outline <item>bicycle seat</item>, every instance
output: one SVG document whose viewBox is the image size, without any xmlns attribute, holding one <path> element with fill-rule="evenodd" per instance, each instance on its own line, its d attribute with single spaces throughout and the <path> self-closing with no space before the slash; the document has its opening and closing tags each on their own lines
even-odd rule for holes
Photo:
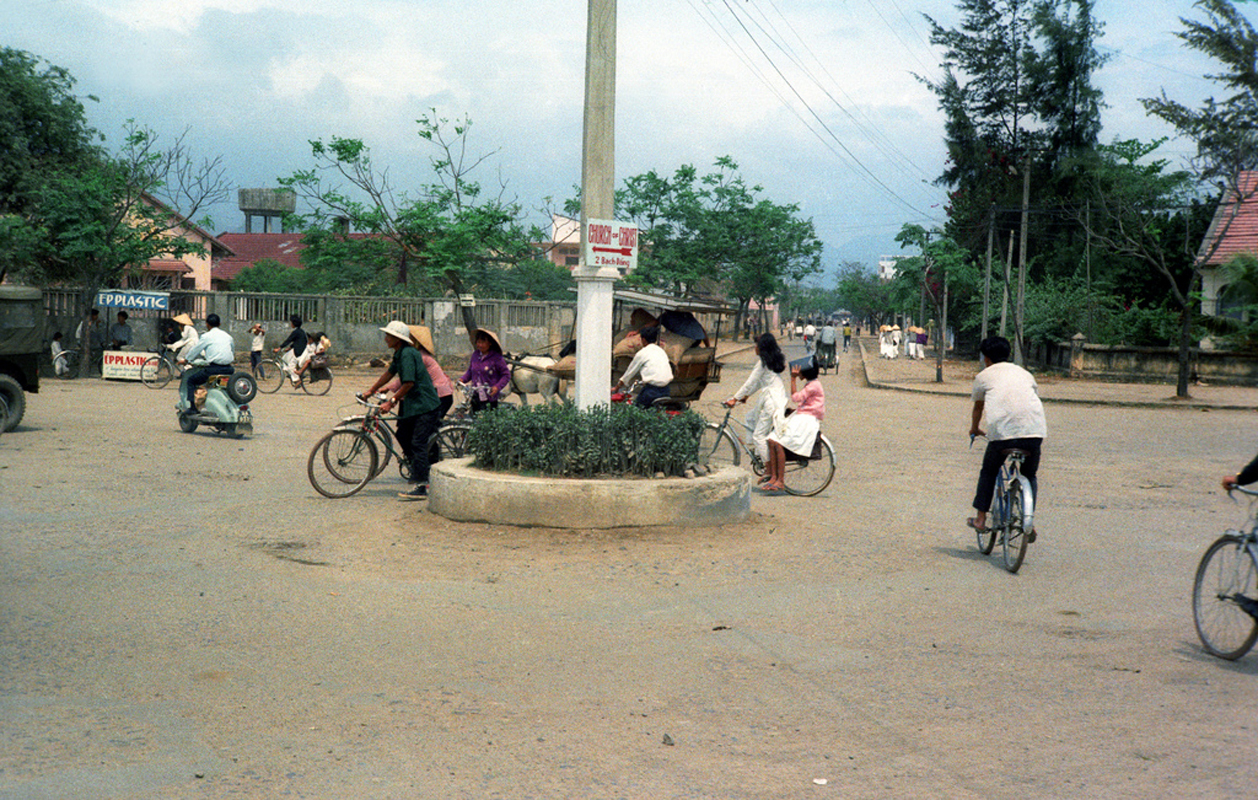
<svg viewBox="0 0 1258 800">
<path fill-rule="evenodd" d="M 1030 455 L 1028 451 L 1018 448 L 1008 448 L 1006 449 L 1002 449 L 1001 453 L 1003 457 L 1016 456 L 1024 458 Z"/>
</svg>

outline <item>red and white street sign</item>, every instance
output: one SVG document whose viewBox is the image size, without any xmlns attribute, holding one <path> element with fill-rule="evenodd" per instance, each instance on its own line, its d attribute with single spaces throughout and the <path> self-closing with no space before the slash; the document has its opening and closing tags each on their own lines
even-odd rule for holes
<svg viewBox="0 0 1258 800">
<path fill-rule="evenodd" d="M 638 230 L 635 224 L 617 221 L 589 219 L 587 223 L 585 242 L 586 248 L 584 255 L 585 265 L 590 268 L 616 268 L 624 275 L 636 268 L 638 249 Z"/>
</svg>

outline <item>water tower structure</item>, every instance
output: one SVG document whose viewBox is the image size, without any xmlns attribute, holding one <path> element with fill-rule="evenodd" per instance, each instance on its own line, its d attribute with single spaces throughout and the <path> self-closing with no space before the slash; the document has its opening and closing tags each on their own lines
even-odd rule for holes
<svg viewBox="0 0 1258 800">
<path fill-rule="evenodd" d="M 283 232 L 283 218 L 285 214 L 292 214 L 295 210 L 295 193 L 286 189 L 267 189 L 239 189 L 238 193 L 239 207 L 245 216 L 245 234 L 253 233 L 252 221 L 255 216 L 261 216 L 263 221 L 263 233 Z"/>
</svg>

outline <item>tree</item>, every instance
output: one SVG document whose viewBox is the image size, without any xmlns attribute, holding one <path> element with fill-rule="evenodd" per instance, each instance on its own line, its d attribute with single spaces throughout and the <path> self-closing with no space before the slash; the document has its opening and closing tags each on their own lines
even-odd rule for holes
<svg viewBox="0 0 1258 800">
<path fill-rule="evenodd" d="M 1188 170 L 1169 170 L 1167 159 L 1150 159 L 1164 139 L 1149 143 L 1129 140 L 1098 148 L 1096 160 L 1089 169 L 1093 201 L 1089 217 L 1081 221 L 1087 225 L 1095 243 L 1117 255 L 1137 259 L 1163 277 L 1180 318 L 1177 396 L 1187 399 L 1197 295 L 1201 284 L 1201 270 L 1209 256 L 1199 250 L 1203 226 L 1193 224 L 1192 205 L 1197 198 L 1198 182 Z M 1211 254 L 1215 248 L 1203 248 Z"/>
<path fill-rule="evenodd" d="M 952 276 L 961 272 L 970 254 L 939 231 L 928 231 L 919 225 L 905 224 L 895 239 L 903 247 L 914 247 L 922 251 L 920 255 L 900 260 L 897 264 L 897 282 L 920 286 L 931 307 L 937 325 L 935 339 L 937 343 L 936 382 L 943 382 L 942 368 L 948 330 L 949 281 Z"/>
<path fill-rule="evenodd" d="M 144 264 L 157 257 L 179 258 L 190 253 L 203 253 L 203 247 L 180 234 L 193 224 L 192 216 L 226 197 L 228 188 L 220 158 L 196 162 L 185 143 L 186 131 L 167 148 L 161 148 L 156 132 L 128 120 L 120 153 L 82 163 L 77 173 L 59 172 L 46 177 L 25 216 L 26 234 L 38 243 L 32 258 L 18 273 L 37 282 L 61 282 L 82 287 L 85 305 L 101 288 L 117 284 L 124 275 L 137 273 Z M 206 218 L 199 224 L 212 225 Z"/>
<path fill-rule="evenodd" d="M 1224 71 L 1211 77 L 1231 94 L 1222 99 L 1206 98 L 1199 108 L 1190 108 L 1163 95 L 1140 100 L 1148 112 L 1173 125 L 1180 133 L 1196 141 L 1197 151 L 1188 171 L 1167 172 L 1164 159 L 1144 164 L 1138 163 L 1158 146 L 1123 141 L 1103 153 L 1103 169 L 1096 182 L 1097 189 L 1112 195 L 1106 220 L 1107 243 L 1112 249 L 1138 257 L 1155 268 L 1165 278 L 1181 317 L 1176 396 L 1187 399 L 1197 299 L 1204 265 L 1208 264 L 1245 203 L 1254 201 L 1255 189 L 1244 186 L 1241 173 L 1258 168 L 1258 138 L 1252 126 L 1258 115 L 1258 33 L 1228 0 L 1200 0 L 1193 6 L 1205 12 L 1208 21 L 1181 20 L 1186 29 L 1175 35 L 1188 46 L 1220 62 Z M 1219 206 L 1208 238 L 1185 236 L 1181 247 L 1168 247 L 1163 235 L 1171 218 L 1167 209 L 1192 209 L 1200 183 L 1212 184 L 1218 191 Z M 1192 232 L 1190 213 L 1185 233 Z"/>
<path fill-rule="evenodd" d="M 49 181 L 79 172 L 86 166 L 95 166 L 103 156 L 99 134 L 87 124 L 84 107 L 73 92 L 75 80 L 66 69 L 45 63 L 35 55 L 7 47 L 0 49 L 0 281 L 9 272 L 27 268 L 36 259 L 41 248 L 39 233 L 28 221 Z"/>
<path fill-rule="evenodd" d="M 1103 27 L 1092 16 L 1093 0 L 961 0 L 957 5 L 963 15 L 959 27 L 946 29 L 928 16 L 932 43 L 944 47 L 943 77 L 936 81 L 918 78 L 936 93 L 945 118 L 946 169 L 936 182 L 949 188 L 948 221 L 944 232 L 975 254 L 984 249 L 991 227 L 1007 230 L 1018 228 L 1025 174 L 1030 173 L 1037 191 L 1036 206 L 1052 210 L 1074 207 L 1078 196 L 1073 157 L 1095 145 L 1101 127 L 1102 93 L 1091 83 L 1094 74 L 1107 60 L 1094 47 Z M 1078 248 L 1073 229 L 1053 227 L 1051 215 L 1036 215 L 1034 232 L 1029 231 L 1030 249 L 1045 254 L 1044 266 L 1049 272 L 1072 268 Z"/>
<path fill-rule="evenodd" d="M 312 291 L 311 276 L 307 270 L 287 266 L 272 259 L 263 259 L 241 270 L 232 281 L 232 290 L 247 292 L 303 293 Z"/>
<path fill-rule="evenodd" d="M 498 197 L 484 198 L 480 184 L 471 180 L 472 173 L 492 155 L 468 156 L 469 117 L 451 124 L 433 109 L 417 121 L 419 138 L 435 147 L 438 153 L 429 160 L 436 182 L 424 186 L 414 195 L 395 189 L 386 171 L 375 168 L 368 149 L 360 140 L 334 137 L 326 143 L 320 140 L 310 142 L 315 166 L 280 181 L 312 205 L 311 212 L 297 219 L 307 236 L 317 235 L 303 254 L 303 260 L 341 256 L 361 270 L 374 268 L 378 279 L 382 274 L 382 261 L 390 264 L 394 289 L 412 294 L 436 284 L 460 297 L 497 279 L 495 272 L 539 258 L 530 242 L 542 239 L 540 230 L 525 231 L 520 204 Z M 469 333 L 477 329 L 474 308 L 462 303 L 463 321 Z M 350 230 L 367 235 L 355 238 Z"/>
<path fill-rule="evenodd" d="M 837 288 L 838 304 L 850 310 L 858 324 L 863 321 L 872 329 L 892 318 L 894 309 L 890 284 L 857 262 L 846 262 L 839 269 L 837 275 Z"/>
<path fill-rule="evenodd" d="M 645 243 L 639 256 L 639 267 L 629 279 L 635 284 L 668 289 L 683 295 L 701 281 L 715 281 L 740 303 L 735 325 L 739 329 L 752 300 L 763 306 L 790 282 L 799 281 L 820 271 L 821 244 L 811 221 L 798 218 L 799 205 L 780 205 L 759 196 L 763 187 L 746 185 L 733 159 L 727 156 L 716 159 L 714 172 L 701 177 L 692 165 L 678 167 L 671 179 L 662 178 L 654 171 L 630 178 L 617 194 L 617 210 L 639 224 L 639 240 Z"/>
</svg>

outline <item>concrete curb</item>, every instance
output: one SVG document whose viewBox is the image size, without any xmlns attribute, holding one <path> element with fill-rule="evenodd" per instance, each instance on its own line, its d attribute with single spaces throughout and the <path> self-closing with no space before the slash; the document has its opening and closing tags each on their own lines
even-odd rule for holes
<svg viewBox="0 0 1258 800">
<path fill-rule="evenodd" d="M 1041 401 L 1046 404 L 1064 404 L 1105 406 L 1123 408 L 1206 410 L 1229 410 L 1250 411 L 1257 410 L 1251 405 L 1208 403 L 1193 400 L 1185 401 L 1163 401 L 1157 402 L 1051 397 L 1042 396 Z M 971 395 L 967 390 L 935 389 L 878 382 L 870 377 L 863 344 L 858 342 L 862 360 L 862 371 L 867 388 L 890 391 L 960 397 L 968 399 Z"/>
<path fill-rule="evenodd" d="M 460 459 L 434 464 L 430 477 L 429 511 L 451 520 L 530 527 L 581 529 L 660 526 L 710 527 L 745 521 L 750 516 L 750 475 L 746 470 L 730 467 L 699 478 L 641 479 L 561 479 L 485 471 L 471 466 L 471 459 Z"/>
</svg>

